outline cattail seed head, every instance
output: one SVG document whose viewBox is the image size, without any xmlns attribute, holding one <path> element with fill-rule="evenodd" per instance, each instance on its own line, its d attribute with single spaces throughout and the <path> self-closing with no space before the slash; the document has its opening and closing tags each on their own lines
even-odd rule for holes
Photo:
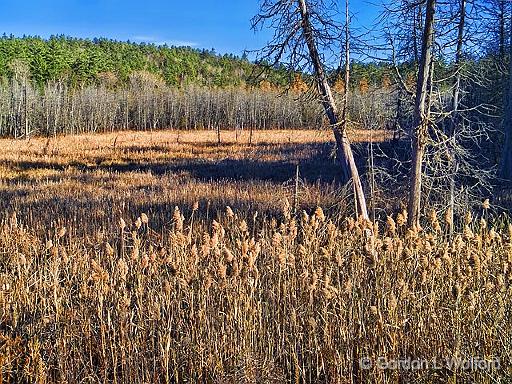
<svg viewBox="0 0 512 384">
<path fill-rule="evenodd" d="M 448 208 L 445 212 L 444 218 L 445 222 L 448 226 L 452 226 L 453 224 L 453 212 L 451 208 Z"/>
<path fill-rule="evenodd" d="M 121 281 L 125 281 L 129 271 L 128 266 L 125 260 L 123 259 L 119 259 L 117 263 L 117 274 L 119 277 Z"/>
<path fill-rule="evenodd" d="M 474 235 L 470 227 L 466 224 L 464 228 L 463 235 L 466 240 L 470 240 L 473 239 Z"/>
<path fill-rule="evenodd" d="M 67 229 L 66 231 L 66 227 L 61 227 L 58 233 L 57 234 L 57 238 L 59 239 L 63 237 L 64 236 L 65 236 Z"/>
<path fill-rule="evenodd" d="M 272 241 L 272 246 L 276 248 L 280 246 L 281 244 L 282 239 L 282 235 L 280 233 L 276 232 L 273 236 Z"/>
<path fill-rule="evenodd" d="M 178 207 L 176 206 L 173 213 L 173 218 L 172 218 L 175 228 L 176 231 L 179 232 L 183 231 L 183 223 L 184 219 Z"/>
<path fill-rule="evenodd" d="M 315 215 L 317 219 L 321 222 L 325 221 L 325 216 L 323 211 L 321 207 L 317 207 L 315 211 Z"/>
<path fill-rule="evenodd" d="M 429 216 L 429 220 L 431 224 L 432 224 L 438 220 L 437 215 L 437 211 L 436 213 L 435 209 L 432 209 L 430 212 Z"/>
<path fill-rule="evenodd" d="M 400 227 L 404 226 L 407 222 L 407 211 L 403 210 L 402 212 L 397 215 L 397 217 L 396 224 Z"/>
<path fill-rule="evenodd" d="M 472 215 L 470 211 L 467 211 L 465 215 L 464 221 L 465 219 L 465 224 L 468 225 L 472 222 Z"/>
<path fill-rule="evenodd" d="M 234 256 L 232 252 L 226 247 L 224 247 L 224 253 L 225 259 L 228 263 L 232 263 L 234 259 Z"/>
<path fill-rule="evenodd" d="M 111 257 L 115 254 L 114 250 L 111 245 L 107 242 L 106 244 L 105 242 L 105 250 L 108 256 Z"/>
<path fill-rule="evenodd" d="M 226 279 L 227 273 L 227 267 L 225 264 L 221 263 L 219 263 L 217 271 L 218 275 L 218 277 L 222 280 Z"/>
<path fill-rule="evenodd" d="M 391 217 L 393 216 L 387 216 L 386 223 L 386 230 L 389 236 L 395 236 L 396 232 L 396 225 L 395 220 Z"/>
<path fill-rule="evenodd" d="M 171 292 L 171 283 L 170 285 L 169 281 L 165 280 L 163 283 L 163 290 L 166 296 L 169 296 Z"/>
<path fill-rule="evenodd" d="M 306 211 L 302 211 L 302 214 L 301 219 L 303 224 L 307 224 L 309 221 L 309 216 Z"/>
<path fill-rule="evenodd" d="M 146 269 L 149 265 L 150 260 L 147 254 L 143 254 L 143 255 L 141 259 L 141 267 L 142 269 Z"/>
<path fill-rule="evenodd" d="M 287 260 L 287 256 L 285 252 L 283 251 L 281 251 L 278 255 L 278 257 L 277 257 L 279 265 L 284 266 L 286 264 Z"/>
<path fill-rule="evenodd" d="M 284 217 L 286 220 L 290 220 L 291 216 L 291 206 L 288 199 L 286 197 L 283 203 L 283 213 Z"/>
<path fill-rule="evenodd" d="M 495 228 L 491 228 L 487 235 L 488 239 L 488 241 L 493 242 L 493 241 L 498 239 L 499 237 L 499 236 L 494 229 Z"/>
<path fill-rule="evenodd" d="M 244 220 L 242 220 L 239 225 L 239 230 L 243 233 L 247 232 L 248 230 L 248 226 L 246 221 Z"/>
<path fill-rule="evenodd" d="M 469 260 L 470 265 L 477 273 L 478 275 L 481 271 L 481 260 L 478 252 L 472 252 L 472 253 Z"/>
<path fill-rule="evenodd" d="M 291 219 L 289 222 L 289 236 L 291 240 L 294 240 L 296 238 L 298 231 L 297 225 L 295 219 Z M 331 236 L 331 232 L 329 226 L 328 229 L 329 236 Z"/>
<path fill-rule="evenodd" d="M 222 227 L 220 223 L 215 220 L 213 220 L 212 225 L 213 232 L 216 233 L 220 232 Z"/>
</svg>

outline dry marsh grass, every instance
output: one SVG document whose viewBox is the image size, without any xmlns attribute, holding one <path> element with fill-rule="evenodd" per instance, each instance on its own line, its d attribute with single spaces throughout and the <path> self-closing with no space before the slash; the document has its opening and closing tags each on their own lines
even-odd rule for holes
<svg viewBox="0 0 512 384">
<path fill-rule="evenodd" d="M 194 382 L 217 383 L 490 383 L 511 381 L 512 327 L 512 229 L 494 228 L 483 219 L 466 216 L 464 230 L 449 237 L 448 224 L 433 214 L 426 230 L 406 230 L 404 213 L 390 218 L 381 226 L 330 215 L 315 206 L 332 203 L 336 196 L 324 193 L 331 180 L 303 184 L 311 193 L 301 198 L 302 209 L 293 215 L 288 187 L 279 179 L 264 176 L 265 166 L 246 171 L 240 180 L 180 173 L 186 163 L 199 161 L 221 164 L 219 150 L 228 158 L 256 159 L 249 151 L 259 151 L 258 160 L 286 167 L 288 159 L 276 151 L 326 167 L 319 172 L 329 174 L 326 138 L 305 137 L 293 144 L 283 135 L 274 146 L 270 138 L 236 153 L 237 143 L 218 147 L 207 156 L 197 144 L 186 150 L 169 140 L 171 151 L 154 149 L 175 133 L 157 133 L 154 146 L 147 144 L 148 136 L 118 138 L 115 149 L 104 146 L 116 139 L 114 135 L 59 139 L 60 150 L 45 155 L 45 141 L 0 143 L 3 172 L 16 175 L 3 180 L 0 192 L 5 198 L 0 233 L 0 382 L 17 383 L 171 383 Z M 380 357 L 388 361 L 410 358 L 438 364 L 420 369 L 380 369 L 376 363 Z M 467 361 L 472 358 L 499 359 L 500 365 L 489 365 L 490 369 L 449 366 L 449 361 Z M 152 149 L 131 151 L 124 159 L 113 151 L 141 144 Z M 97 161 L 127 161 L 129 167 L 98 167 Z M 157 172 L 152 150 L 168 163 L 164 172 Z M 187 159 L 178 170 L 174 156 Z M 142 171 L 131 162 L 151 166 Z M 363 363 L 367 357 L 373 364 L 368 370 Z"/>
<path fill-rule="evenodd" d="M 301 179 L 299 199 L 300 207 L 333 207 L 339 202 L 335 181 L 338 174 L 337 165 L 331 156 L 332 146 L 329 132 L 307 131 L 255 131 L 252 144 L 248 144 L 249 133 L 222 132 L 222 143 L 218 146 L 215 132 L 207 131 L 186 132 L 170 131 L 153 132 L 130 132 L 59 137 L 55 139 L 34 138 L 29 141 L 0 140 L 0 210 L 18 213 L 26 225 L 44 230 L 55 223 L 74 228 L 81 233 L 94 233 L 96 223 L 105 223 L 109 229 L 120 216 L 131 217 L 134 212 L 145 212 L 151 215 L 156 226 L 160 227 L 169 221 L 169 210 L 178 205 L 187 213 L 197 200 L 201 205 L 197 217 L 211 219 L 227 205 L 251 215 L 255 212 L 266 213 L 275 212 L 284 199 L 293 195 L 293 181 L 298 163 L 300 167 Z"/>
</svg>

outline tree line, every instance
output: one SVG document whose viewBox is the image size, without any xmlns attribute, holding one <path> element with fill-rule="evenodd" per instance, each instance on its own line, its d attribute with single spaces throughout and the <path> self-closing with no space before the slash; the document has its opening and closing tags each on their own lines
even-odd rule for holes
<svg viewBox="0 0 512 384">
<path fill-rule="evenodd" d="M 322 127 L 325 123 L 319 107 L 315 102 L 316 95 L 310 95 L 305 99 L 300 96 L 308 93 L 309 74 L 290 72 L 282 64 L 252 63 L 245 57 L 240 58 L 233 55 L 217 55 L 214 51 L 193 49 L 188 47 L 168 47 L 100 39 L 87 40 L 61 36 L 53 36 L 47 40 L 36 37 L 4 36 L 0 38 L 0 136 L 19 138 L 34 135 L 50 135 L 108 131 L 124 129 L 144 130 L 173 128 L 178 129 L 310 129 Z M 371 88 L 379 87 L 390 82 L 390 67 L 377 63 L 354 63 L 352 67 L 354 91 L 364 94 Z M 329 80 L 339 95 L 345 90 L 343 78 L 338 77 L 335 70 L 329 70 Z"/>
<path fill-rule="evenodd" d="M 198 129 L 231 129 L 235 130 L 270 129 L 313 129 L 323 125 L 323 118 L 316 103 L 312 101 L 305 103 L 294 94 L 283 94 L 277 90 L 269 89 L 232 87 L 217 89 L 190 85 L 179 88 L 168 86 L 159 78 L 147 71 L 131 73 L 128 85 L 112 88 L 107 84 L 93 85 L 75 88 L 63 82 L 49 82 L 41 90 L 25 78 L 16 78 L 0 83 L 0 136 L 27 138 L 34 135 L 53 136 L 63 134 L 74 134 L 123 130 L 154 130 L 171 128 L 191 130 Z"/>
<path fill-rule="evenodd" d="M 256 64 L 248 60 L 247 55 L 241 57 L 231 54 L 219 55 L 214 50 L 196 49 L 189 47 L 172 47 L 145 43 L 123 42 L 104 38 L 88 39 L 75 38 L 62 35 L 52 36 L 48 39 L 30 36 L 20 37 L 4 35 L 0 37 L 0 78 L 10 79 L 16 76 L 16 67 L 20 64 L 26 66 L 28 78 L 40 88 L 52 81 L 62 81 L 74 87 L 96 84 L 106 78 L 118 85 L 128 84 L 132 72 L 147 71 L 161 78 L 167 85 L 176 87 L 191 85 L 212 87 L 257 86 L 264 79 L 274 86 L 284 88 L 289 84 L 290 78 L 287 68 L 279 63 L 270 66 L 271 70 L 263 73 L 261 77 L 254 76 Z M 379 83 L 390 71 L 385 64 L 372 62 L 353 62 L 353 76 L 356 83 L 362 82 Z M 270 63 L 260 63 L 268 67 Z"/>
<path fill-rule="evenodd" d="M 12 66 L 14 62 L 20 62 L 27 66 L 30 79 L 41 88 L 49 81 L 63 81 L 73 86 L 91 85 L 107 74 L 114 75 L 118 83 L 128 83 L 130 74 L 134 72 L 144 70 L 159 76 L 169 85 L 180 85 L 191 84 L 213 86 L 233 86 L 245 83 L 253 65 L 245 58 L 232 55 L 218 55 L 212 50 L 200 50 L 187 47 L 170 47 L 144 43 L 122 42 L 101 38 L 89 40 L 62 36 L 53 36 L 48 39 L 38 37 L 26 36 L 22 38 L 4 35 L 0 39 L 0 77 L 11 78 L 15 76 L 15 70 Z"/>
</svg>

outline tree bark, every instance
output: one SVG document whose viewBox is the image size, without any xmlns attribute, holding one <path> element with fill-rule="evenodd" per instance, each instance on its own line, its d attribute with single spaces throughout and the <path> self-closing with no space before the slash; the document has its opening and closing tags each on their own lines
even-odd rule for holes
<svg viewBox="0 0 512 384">
<path fill-rule="evenodd" d="M 421 203 L 421 196 L 423 165 L 429 122 L 428 93 L 429 75 L 431 71 L 433 51 L 434 35 L 434 25 L 436 4 L 436 0 L 427 0 L 426 11 L 422 42 L 422 49 L 417 82 L 414 116 L 414 126 L 412 148 L 413 152 L 412 157 L 412 161 L 411 176 L 408 207 L 408 226 L 419 226 L 419 222 Z"/>
<path fill-rule="evenodd" d="M 350 75 L 350 44 L 349 21 L 349 0 L 346 0 L 345 5 L 345 17 L 346 21 L 345 36 L 345 78 L 344 97 L 343 101 L 342 122 L 342 130 L 346 132 L 348 120 L 347 116 L 348 110 L 349 93 Z"/>
<path fill-rule="evenodd" d="M 452 117 L 449 123 L 450 125 L 448 134 L 451 139 L 455 140 L 456 131 L 460 121 L 459 110 L 461 81 L 462 57 L 463 52 L 462 52 L 464 40 L 464 34 L 466 14 L 466 0 L 460 0 L 460 16 L 458 28 L 455 63 L 455 81 L 452 98 Z M 451 214 L 450 227 L 450 238 L 453 234 L 454 227 L 453 225 L 454 221 L 455 199 L 455 174 L 457 170 L 457 161 L 452 153 L 450 157 L 452 162 L 453 162 L 450 179 L 450 210 Z"/>
<path fill-rule="evenodd" d="M 499 49 L 500 59 L 503 61 L 505 57 L 505 28 L 506 30 L 505 23 L 506 12 L 505 9 L 505 0 L 500 0 L 498 5 L 499 7 L 499 12 L 498 16 L 499 20 Z"/>
<path fill-rule="evenodd" d="M 503 153 L 501 163 L 501 174 L 503 178 L 508 180 L 512 180 L 512 60 L 510 60 L 509 67 L 508 94 L 505 103 L 504 120 L 503 124 L 505 133 L 505 140 L 503 149 Z M 512 44 L 510 44 L 510 56 L 512 59 Z M 510 24 L 510 28 L 511 34 L 512 32 L 512 21 Z M 512 40 L 512 34 L 511 35 L 511 42 Z"/>
<path fill-rule="evenodd" d="M 305 0 L 298 0 L 302 21 L 302 28 L 307 45 L 310 57 L 312 61 L 320 94 L 322 98 L 322 104 L 333 131 L 337 146 L 337 153 L 342 165 L 343 176 L 346 181 L 352 179 L 357 210 L 359 215 L 366 219 L 369 219 L 364 193 L 350 143 L 345 129 L 340 124 L 337 106 L 325 73 L 316 45 Z M 345 88 L 348 88 L 348 84 L 345 84 Z"/>
</svg>

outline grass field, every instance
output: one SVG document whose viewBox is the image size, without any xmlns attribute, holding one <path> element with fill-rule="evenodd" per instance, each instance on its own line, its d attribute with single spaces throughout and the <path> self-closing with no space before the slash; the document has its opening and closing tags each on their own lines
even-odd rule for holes
<svg viewBox="0 0 512 384">
<path fill-rule="evenodd" d="M 431 213 L 425 230 L 407 229 L 405 212 L 379 223 L 356 221 L 344 215 L 347 203 L 336 181 L 338 173 L 329 133 L 308 131 L 256 132 L 251 146 L 246 135 L 222 132 L 222 144 L 216 144 L 215 132 L 185 132 L 126 133 L 0 142 L 1 207 L 0 242 L 0 383 L 198 383 L 470 383 L 506 382 L 512 379 L 512 228 L 491 228 L 485 206 L 481 217 L 466 216 L 462 232 L 449 236 L 449 220 Z M 421 369 L 378 367 L 379 358 L 390 364 L 404 358 L 425 362 Z M 298 207 L 294 211 L 295 171 L 298 163 L 301 171 Z M 463 364 L 471 359 L 488 364 L 475 369 Z M 355 132 L 356 141 L 366 141 L 368 133 Z"/>
<path fill-rule="evenodd" d="M 331 155 L 333 147 L 331 133 L 324 131 L 258 131 L 254 133 L 253 144 L 249 145 L 249 133 L 222 132 L 222 144 L 217 144 L 216 132 L 210 131 L 188 132 L 161 131 L 152 133 L 134 132 L 61 137 L 54 139 L 35 138 L 28 141 L 0 140 L 0 210 L 14 212 L 28 225 L 41 228 L 50 227 L 56 223 L 84 231 L 89 224 L 103 223 L 108 228 L 122 216 L 127 220 L 143 212 L 151 215 L 154 223 L 160 226 L 168 222 L 175 206 L 187 212 L 198 202 L 201 216 L 215 217 L 217 211 L 228 206 L 251 215 L 258 211 L 264 214 L 279 211 L 285 199 L 294 202 L 296 166 L 299 165 L 300 179 L 298 202 L 303 209 L 321 206 L 326 209 L 338 206 L 341 210 L 345 201 L 340 201 L 336 181 L 340 170 Z M 362 141 L 368 138 L 367 132 L 357 132 L 356 139 Z M 385 134 L 381 133 L 375 139 L 382 140 Z"/>
</svg>

